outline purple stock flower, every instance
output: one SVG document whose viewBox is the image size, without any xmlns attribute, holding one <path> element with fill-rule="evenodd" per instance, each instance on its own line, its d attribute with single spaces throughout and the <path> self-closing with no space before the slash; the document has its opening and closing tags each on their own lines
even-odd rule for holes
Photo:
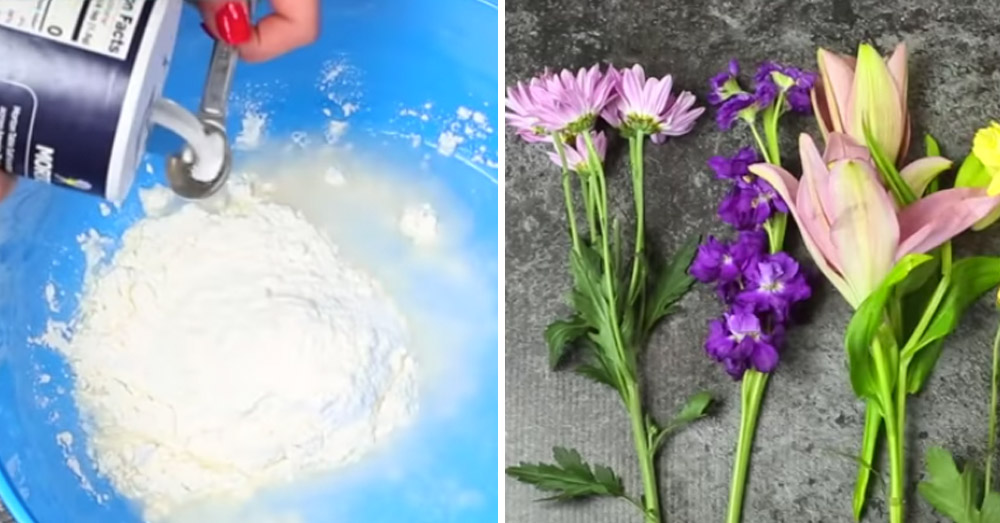
<svg viewBox="0 0 1000 523">
<path fill-rule="evenodd" d="M 650 136 L 654 143 L 663 143 L 668 136 L 680 136 L 690 132 L 699 116 L 704 112 L 704 108 L 694 106 L 696 100 L 693 94 L 686 91 L 673 95 L 671 91 L 673 86 L 671 75 L 666 75 L 662 79 L 646 77 L 643 67 L 637 64 L 620 72 L 621 80 L 616 87 L 618 98 L 608 105 L 602 116 L 611 125 L 622 130 L 623 134 L 630 135 L 639 132 Z"/>
<path fill-rule="evenodd" d="M 738 230 L 753 230 L 758 228 L 766 222 L 773 212 L 770 195 L 755 188 L 745 188 L 734 186 L 719 205 L 718 214 L 721 219 Z"/>
<path fill-rule="evenodd" d="M 755 149 L 748 147 L 743 147 L 733 157 L 715 156 L 708 161 L 708 165 L 715 171 L 718 178 L 731 180 L 736 183 L 719 205 L 719 217 L 739 230 L 755 229 L 764 223 L 775 211 L 787 212 L 787 206 L 770 185 L 748 171 L 749 165 L 761 161 Z"/>
<path fill-rule="evenodd" d="M 718 179 L 722 179 L 731 180 L 737 183 L 740 187 L 750 188 L 755 182 L 757 177 L 749 172 L 749 166 L 762 161 L 756 149 L 752 147 L 743 147 L 736 152 L 732 157 L 718 156 L 714 156 L 708 160 L 708 166 L 714 170 Z"/>
<path fill-rule="evenodd" d="M 791 66 L 784 66 L 771 62 L 765 62 L 759 68 L 754 78 L 757 89 L 757 93 L 766 92 L 766 96 L 759 96 L 759 103 L 762 108 L 771 104 L 779 92 L 783 92 L 789 108 L 793 111 L 807 114 L 812 112 L 810 93 L 817 79 L 816 75 Z"/>
<path fill-rule="evenodd" d="M 788 320 L 791 306 L 796 303 L 811 297 L 811 290 L 796 261 L 786 253 L 780 252 L 756 260 L 748 266 L 744 274 L 745 286 L 737 298 L 738 302 L 758 312 L 772 312 L 779 323 Z"/>
<path fill-rule="evenodd" d="M 564 149 L 566 160 L 566 167 L 575 172 L 584 172 L 588 170 L 588 150 L 583 133 L 576 135 L 575 144 L 565 144 Z M 606 154 L 607 144 L 607 139 L 603 131 L 596 132 L 588 131 L 591 135 L 595 149 L 600 160 L 603 162 Z M 561 167 L 563 166 L 562 160 L 557 151 L 551 151 L 549 154 L 550 159 L 557 165 Z"/>
<path fill-rule="evenodd" d="M 728 62 L 727 69 L 711 78 L 710 83 L 710 89 L 706 100 L 713 105 L 718 105 L 725 101 L 735 94 L 744 92 L 739 84 L 738 77 L 740 70 L 738 62 L 734 59 Z"/>
<path fill-rule="evenodd" d="M 770 334 L 765 332 L 760 318 L 750 309 L 735 307 L 721 318 L 709 323 L 709 332 L 705 344 L 706 352 L 716 360 L 722 362 L 731 376 L 738 379 L 742 376 L 746 369 L 751 367 L 761 372 L 771 372 L 776 367 L 778 360 L 778 352 Z"/>
<path fill-rule="evenodd" d="M 722 103 L 717 112 L 716 119 L 718 126 L 723 130 L 730 130 L 737 118 L 745 117 L 746 113 L 744 111 L 751 110 L 755 107 L 756 99 L 754 95 L 749 93 L 739 93 L 731 96 L 724 102 Z"/>
<path fill-rule="evenodd" d="M 722 242 L 711 236 L 699 248 L 689 270 L 692 276 L 704 283 L 717 283 L 717 291 L 724 302 L 731 303 L 743 287 L 743 275 L 747 269 L 759 256 L 763 255 L 767 242 L 766 235 L 761 231 L 747 231 L 740 234 L 737 240 L 729 244 Z"/>
</svg>

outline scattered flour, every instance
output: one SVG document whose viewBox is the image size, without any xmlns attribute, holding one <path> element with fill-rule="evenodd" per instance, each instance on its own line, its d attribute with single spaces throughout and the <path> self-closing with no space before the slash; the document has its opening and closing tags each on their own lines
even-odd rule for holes
<svg viewBox="0 0 1000 523">
<path fill-rule="evenodd" d="M 466 140 L 463 137 L 449 131 L 444 131 L 439 136 L 437 149 L 439 153 L 444 156 L 451 156 L 455 153 L 456 147 Z"/>
<path fill-rule="evenodd" d="M 57 298 L 57 291 L 54 284 L 52 282 L 48 282 L 44 288 L 44 292 L 46 303 L 50 312 L 59 312 L 59 306 Z"/>
<path fill-rule="evenodd" d="M 263 137 L 266 124 L 267 124 L 268 116 L 249 103 L 243 114 L 240 131 L 235 138 L 234 148 L 241 150 L 252 150 L 259 147 Z"/>
<path fill-rule="evenodd" d="M 111 214 L 111 210 L 110 206 L 106 203 L 102 201 L 99 205 L 99 209 L 100 213 L 103 217 L 107 217 Z"/>
<path fill-rule="evenodd" d="M 67 466 L 74 474 L 80 482 L 82 488 L 89 493 L 97 498 L 101 502 L 108 500 L 108 495 L 104 494 L 98 494 L 90 481 L 83 472 L 79 459 L 75 455 L 73 434 L 69 432 L 62 432 L 56 435 L 56 442 L 60 447 Z"/>
<path fill-rule="evenodd" d="M 327 128 L 325 132 L 325 138 L 327 143 L 332 145 L 338 143 L 346 133 L 349 127 L 349 123 L 345 121 L 335 120 L 330 120 L 327 125 Z"/>
<path fill-rule="evenodd" d="M 438 226 L 438 218 L 436 213 L 432 206 L 427 203 L 407 206 L 404 210 L 400 219 L 399 226 L 401 233 L 412 241 L 415 245 L 423 246 L 431 244 L 435 242 L 437 238 Z"/>
<path fill-rule="evenodd" d="M 122 494 L 143 504 L 146 521 L 163 522 L 171 513 L 207 499 L 244 499 L 258 488 L 337 468 L 360 458 L 414 415 L 416 396 L 415 366 L 408 352 L 408 330 L 404 320 L 377 282 L 346 264 L 329 239 L 291 208 L 257 200 L 250 191 L 234 191 L 215 212 L 189 203 L 168 214 L 147 216 L 125 232 L 121 247 L 109 263 L 95 266 L 102 258 L 92 258 L 79 309 L 71 327 L 53 321 L 40 340 L 65 354 L 76 376 L 75 396 L 88 436 L 88 449 L 100 470 Z M 437 225 L 431 210 L 407 219 L 420 238 Z M 81 236 L 81 245 L 105 245 L 92 230 Z M 67 450 L 73 443 L 68 432 L 58 440 Z M 77 472 L 80 462 L 67 463 Z"/>
<path fill-rule="evenodd" d="M 340 186 L 346 184 L 346 177 L 338 168 L 331 166 L 326 169 L 324 176 L 324 181 L 328 184 L 332 186 Z"/>
</svg>

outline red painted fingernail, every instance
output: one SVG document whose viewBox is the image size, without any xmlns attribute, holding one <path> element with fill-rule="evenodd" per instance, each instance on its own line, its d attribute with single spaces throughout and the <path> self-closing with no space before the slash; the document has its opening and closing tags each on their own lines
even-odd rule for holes
<svg viewBox="0 0 1000 523">
<path fill-rule="evenodd" d="M 251 37 L 252 33 L 252 29 L 247 9 L 245 5 L 242 1 L 232 1 L 224 4 L 216 14 L 216 26 L 220 37 L 226 42 L 232 45 L 238 45 L 247 42 Z"/>
</svg>

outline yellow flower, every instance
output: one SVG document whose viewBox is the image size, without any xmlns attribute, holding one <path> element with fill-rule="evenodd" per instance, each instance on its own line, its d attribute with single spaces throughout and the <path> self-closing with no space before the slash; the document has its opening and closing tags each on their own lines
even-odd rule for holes
<svg viewBox="0 0 1000 523">
<path fill-rule="evenodd" d="M 993 121 L 989 126 L 981 129 L 977 132 L 974 138 L 972 152 L 976 156 L 986 169 L 990 177 L 990 181 L 987 190 L 988 195 L 993 196 L 1000 194 L 1000 123 Z"/>
</svg>

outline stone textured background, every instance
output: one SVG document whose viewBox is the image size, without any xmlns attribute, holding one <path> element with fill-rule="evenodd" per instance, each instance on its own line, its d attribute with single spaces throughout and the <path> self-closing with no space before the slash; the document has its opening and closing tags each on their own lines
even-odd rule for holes
<svg viewBox="0 0 1000 523">
<path fill-rule="evenodd" d="M 950 158 L 964 157 L 975 129 L 1000 114 L 1000 33 L 995 2 L 803 0 L 509 0 L 506 9 L 506 83 L 525 80 L 545 67 L 581 67 L 597 62 L 642 63 L 650 74 L 673 73 L 676 86 L 704 95 L 707 80 L 733 56 L 749 69 L 767 58 L 814 69 L 817 46 L 853 53 L 859 42 L 870 41 L 885 52 L 902 38 L 910 45 L 910 104 L 917 138 L 931 129 Z M 623 476 L 632 493 L 640 490 L 626 417 L 613 393 L 573 374 L 548 372 L 542 333 L 548 322 L 566 312 L 568 245 L 559 176 L 540 145 L 525 145 L 508 132 L 506 155 L 506 462 L 550 460 L 552 445 L 574 446 L 589 460 L 610 465 Z M 857 453 L 863 422 L 861 406 L 849 389 L 841 340 L 851 310 L 825 281 L 817 280 L 819 289 L 806 315 L 806 323 L 791 332 L 780 367 L 771 380 L 760 420 L 745 504 L 745 523 L 849 522 L 855 463 L 841 455 Z M 659 459 L 662 494 L 668 522 L 698 523 L 724 520 L 738 419 L 739 386 L 702 353 L 706 321 L 721 312 L 709 289 L 697 288 L 683 302 L 683 312 L 661 326 L 643 365 L 648 403 L 653 413 L 666 418 L 689 393 L 708 388 L 720 399 L 712 415 L 670 439 Z M 962 459 L 981 459 L 985 448 L 990 345 L 998 316 L 987 299 L 969 311 L 947 347 L 924 393 L 910 400 L 908 415 L 909 518 L 911 522 L 943 521 L 914 493 L 927 445 L 944 445 Z M 687 136 L 660 147 L 647 146 L 647 228 L 654 246 L 671 251 L 689 234 L 728 231 L 713 215 L 724 190 L 704 165 L 709 156 L 730 153 L 752 141 L 748 132 L 719 133 L 709 115 Z M 534 502 L 539 492 L 508 479 L 505 484 L 507 521 L 561 523 L 640 521 L 633 507 L 616 500 L 558 506 Z M 960 253 L 1000 253 L 1000 229 L 964 236 L 958 243 Z M 819 136 L 811 119 L 792 117 L 784 120 L 785 158 L 798 156 L 790 145 L 799 128 Z M 613 208 L 631 209 L 628 184 L 612 182 Z M 886 521 L 882 491 L 876 492 L 865 521 Z M 624 151 L 619 147 L 610 156 L 612 180 L 624 179 Z"/>
</svg>

